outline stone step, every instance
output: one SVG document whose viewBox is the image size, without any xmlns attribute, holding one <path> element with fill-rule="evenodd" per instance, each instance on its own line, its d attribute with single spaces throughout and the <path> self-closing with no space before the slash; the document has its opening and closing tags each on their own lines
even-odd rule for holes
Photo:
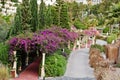
<svg viewBox="0 0 120 80">
<path fill-rule="evenodd" d="M 45 78 L 45 80 L 95 80 L 97 79 L 91 78 L 75 78 L 64 76 L 62 77 L 50 78 Z"/>
</svg>

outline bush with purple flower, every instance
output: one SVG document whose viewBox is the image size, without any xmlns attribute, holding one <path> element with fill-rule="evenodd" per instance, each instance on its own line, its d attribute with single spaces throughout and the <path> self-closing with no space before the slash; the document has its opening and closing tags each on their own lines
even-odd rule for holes
<svg viewBox="0 0 120 80">
<path fill-rule="evenodd" d="M 13 37 L 15 38 L 10 39 L 9 43 L 10 47 L 10 51 L 19 50 L 23 50 L 27 53 L 31 52 L 32 51 L 37 51 L 37 50 L 41 52 L 48 53 L 50 54 L 55 52 L 57 49 L 64 48 L 66 45 L 67 47 L 68 41 L 74 41 L 78 36 L 78 34 L 74 32 L 69 31 L 68 29 L 57 27 L 51 27 L 51 28 L 43 30 L 39 32 L 34 33 L 32 37 L 33 38 L 19 38 Z"/>
</svg>

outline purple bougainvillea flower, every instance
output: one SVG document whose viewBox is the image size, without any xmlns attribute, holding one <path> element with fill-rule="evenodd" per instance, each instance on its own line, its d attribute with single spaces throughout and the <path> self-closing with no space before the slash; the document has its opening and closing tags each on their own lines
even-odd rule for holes
<svg viewBox="0 0 120 80">
<path fill-rule="evenodd" d="M 67 42 L 70 41 L 75 41 L 76 38 L 78 38 L 78 34 L 74 32 L 72 32 L 67 29 L 54 26 L 54 27 L 49 28 L 38 32 L 39 33 L 34 33 L 32 38 L 26 38 L 28 39 L 24 38 L 15 38 L 17 37 L 12 38 L 9 42 L 10 47 L 10 51 L 17 50 L 23 50 L 27 53 L 32 52 L 30 51 L 34 51 L 36 52 L 38 50 L 45 53 L 52 53 L 57 50 L 57 49 L 62 48 L 69 43 Z"/>
</svg>

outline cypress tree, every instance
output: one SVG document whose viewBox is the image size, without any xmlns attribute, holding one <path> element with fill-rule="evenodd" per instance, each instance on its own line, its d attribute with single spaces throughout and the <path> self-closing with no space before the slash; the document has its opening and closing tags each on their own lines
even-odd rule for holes
<svg viewBox="0 0 120 80">
<path fill-rule="evenodd" d="M 37 29 L 38 25 L 38 9 L 37 0 L 30 0 L 30 4 L 31 16 L 31 29 L 34 33 Z"/>
<path fill-rule="evenodd" d="M 38 18 L 39 22 L 38 20 L 39 24 L 38 22 L 39 26 L 39 29 L 43 29 L 45 27 L 46 21 L 45 23 L 45 18 L 46 14 L 45 16 L 46 9 L 45 2 L 44 4 L 43 0 L 41 0 L 41 2 L 39 8 L 39 20 Z"/>
<path fill-rule="evenodd" d="M 51 13 L 52 10 L 50 5 L 49 4 L 46 14 L 46 25 L 50 27 L 52 24 L 53 20 L 52 15 L 52 11 Z"/>
<path fill-rule="evenodd" d="M 52 23 L 53 25 L 57 25 L 58 27 L 59 21 L 59 16 L 58 18 L 59 13 L 57 7 L 55 6 L 53 6 L 51 10 L 52 15 L 51 13 L 52 17 L 52 21 L 53 19 Z"/>
<path fill-rule="evenodd" d="M 30 25 L 31 18 L 31 14 L 30 7 L 29 0 L 22 0 L 22 29 L 25 34 L 26 30 L 29 31 L 31 30 Z"/>
<path fill-rule="evenodd" d="M 60 17 L 61 9 L 61 5 L 65 2 L 62 0 L 56 0 L 57 4 L 56 5 L 56 9 L 58 21 L 58 24 L 56 25 L 60 26 Z"/>
<path fill-rule="evenodd" d="M 79 16 L 78 17 L 79 13 L 79 7 L 78 3 L 74 1 L 72 5 L 72 16 L 73 20 L 77 19 Z"/>
<path fill-rule="evenodd" d="M 14 19 L 14 23 L 13 28 L 12 26 L 8 34 L 9 36 L 8 37 L 12 35 L 17 35 L 21 33 L 22 31 L 22 21 L 21 16 L 22 18 L 21 13 L 21 9 L 19 5 L 17 8 L 17 11 Z"/>
<path fill-rule="evenodd" d="M 69 19 L 68 8 L 67 3 L 63 3 L 61 6 L 60 17 L 60 26 L 64 28 L 69 28 L 70 27 L 69 24 Z"/>
</svg>

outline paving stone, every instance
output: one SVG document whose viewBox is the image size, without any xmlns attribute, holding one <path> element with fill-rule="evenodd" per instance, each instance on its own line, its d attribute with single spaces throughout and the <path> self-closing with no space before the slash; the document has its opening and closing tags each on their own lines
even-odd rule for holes
<svg viewBox="0 0 120 80">
<path fill-rule="evenodd" d="M 47 80 L 97 80 L 93 78 L 75 78 L 63 76 L 64 77 L 59 77 L 48 79 L 44 79 Z"/>
</svg>

